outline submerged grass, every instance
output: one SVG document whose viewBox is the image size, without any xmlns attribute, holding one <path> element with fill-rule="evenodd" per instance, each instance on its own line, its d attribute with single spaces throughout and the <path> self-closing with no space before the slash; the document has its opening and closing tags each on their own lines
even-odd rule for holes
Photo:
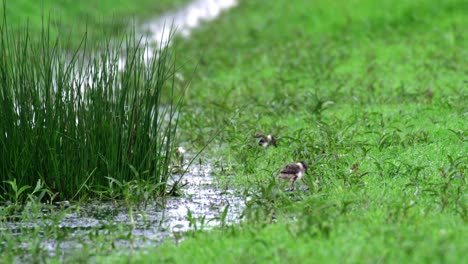
<svg viewBox="0 0 468 264">
<path fill-rule="evenodd" d="M 9 30 L 6 15 L 0 28 L 0 160 L 0 188 L 2 192 L 2 200 L 14 200 L 27 197 L 15 195 L 13 187 L 35 186 L 40 180 L 53 195 L 47 198 L 74 199 L 99 195 L 105 196 L 127 182 L 134 181 L 138 184 L 148 183 L 153 193 L 163 195 L 166 190 L 166 184 L 169 174 L 168 170 L 177 127 L 177 117 L 182 97 L 175 91 L 174 82 L 175 57 L 172 49 L 162 43 L 154 57 L 146 58 L 148 45 L 136 37 L 135 33 L 128 34 L 117 42 L 108 40 L 96 49 L 88 48 L 86 36 L 73 53 L 66 53 L 61 48 L 62 41 L 58 38 L 51 41 L 48 28 L 44 28 L 40 37 L 30 36 L 28 29 L 18 34 Z M 126 57 L 126 66 L 119 71 L 119 59 Z"/>
</svg>

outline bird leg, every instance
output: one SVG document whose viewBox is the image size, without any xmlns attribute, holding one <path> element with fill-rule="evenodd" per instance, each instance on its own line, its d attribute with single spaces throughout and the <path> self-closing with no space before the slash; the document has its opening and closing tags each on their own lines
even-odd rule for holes
<svg viewBox="0 0 468 264">
<path fill-rule="evenodd" d="M 291 185 L 290 190 L 293 191 L 294 191 L 294 186 L 296 179 L 297 181 L 297 176 L 296 176 L 292 178 L 291 179 Z"/>
</svg>

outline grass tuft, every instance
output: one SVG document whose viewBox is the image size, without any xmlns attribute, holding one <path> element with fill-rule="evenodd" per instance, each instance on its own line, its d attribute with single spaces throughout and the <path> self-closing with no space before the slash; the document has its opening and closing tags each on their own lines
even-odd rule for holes
<svg viewBox="0 0 468 264">
<path fill-rule="evenodd" d="M 102 194 L 113 181 L 123 183 L 135 181 L 153 185 L 155 194 L 164 194 L 169 173 L 169 167 L 176 131 L 182 96 L 176 91 L 174 81 L 175 55 L 172 49 L 164 45 L 157 47 L 155 56 L 147 58 L 148 45 L 133 32 L 127 34 L 118 41 L 108 39 L 95 48 L 89 48 L 86 35 L 78 47 L 71 53 L 63 52 L 62 45 L 65 41 L 59 38 L 51 39 L 48 26 L 44 27 L 39 37 L 31 36 L 27 27 L 19 33 L 10 31 L 5 14 L 0 29 L 0 157 L 0 188 L 3 193 L 13 193 L 12 182 L 22 190 L 23 186 L 35 186 L 39 179 L 60 199 L 82 198 L 93 194 Z M 119 59 L 126 56 L 126 67 L 119 71 Z"/>
</svg>

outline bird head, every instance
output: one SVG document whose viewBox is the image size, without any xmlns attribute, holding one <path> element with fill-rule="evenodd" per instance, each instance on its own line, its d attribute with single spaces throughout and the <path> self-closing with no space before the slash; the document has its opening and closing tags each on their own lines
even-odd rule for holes
<svg viewBox="0 0 468 264">
<path fill-rule="evenodd" d="M 307 172 L 308 166 L 306 162 L 304 161 L 299 162 L 301 163 L 304 168 L 305 172 Z"/>
<path fill-rule="evenodd" d="M 258 145 L 262 146 L 263 147 L 268 147 L 268 143 L 269 144 L 267 136 L 266 136 L 263 134 L 257 133 L 256 135 L 255 133 L 255 138 L 260 138 L 259 142 L 258 140 Z"/>
</svg>

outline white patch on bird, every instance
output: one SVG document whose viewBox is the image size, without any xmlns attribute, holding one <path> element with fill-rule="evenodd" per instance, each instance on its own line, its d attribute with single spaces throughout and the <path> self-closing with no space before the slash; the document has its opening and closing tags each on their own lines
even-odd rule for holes
<svg viewBox="0 0 468 264">
<path fill-rule="evenodd" d="M 270 143 L 272 140 L 272 136 L 271 135 L 267 135 L 267 138 Z"/>
<path fill-rule="evenodd" d="M 302 169 L 300 170 L 304 170 L 304 167 L 302 163 L 295 163 Z"/>
<path fill-rule="evenodd" d="M 296 181 L 301 179 L 303 175 L 304 174 L 302 170 L 301 171 L 297 173 L 297 177 Z"/>
</svg>

